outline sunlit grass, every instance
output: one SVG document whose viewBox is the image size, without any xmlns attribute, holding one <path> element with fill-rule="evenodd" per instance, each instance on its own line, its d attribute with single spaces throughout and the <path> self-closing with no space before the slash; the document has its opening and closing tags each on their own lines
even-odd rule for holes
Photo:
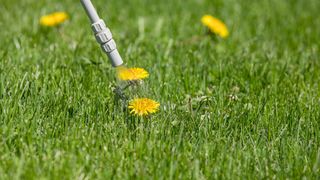
<svg viewBox="0 0 320 180">
<path fill-rule="evenodd" d="M 174 1 L 170 0 L 153 1 L 139 0 L 121 1 L 115 0 L 103 1 L 97 0 L 93 1 L 110 28 L 127 67 L 142 67 L 150 74 L 147 79 L 126 86 L 131 82 L 122 82 L 117 79 L 117 70 L 113 69 L 93 37 L 88 19 L 79 1 L 2 0 L 0 7 L 0 65 L 0 179 L 143 179 L 286 179 L 319 179 L 320 169 L 319 123 L 320 115 L 320 66 L 319 57 L 320 27 L 319 14 L 320 0 L 294 1 L 263 0 L 259 1 L 233 0 Z M 160 103 L 160 110 L 150 117 L 141 118 L 131 115 L 128 106 L 130 99 L 148 97 Z M 230 32 L 226 40 L 210 34 L 200 21 L 204 14 L 210 14 L 223 20 Z M 71 17 L 57 28 L 41 28 L 39 22 L 40 16 L 58 11 L 66 12 Z M 117 87 L 126 88 L 121 95 L 114 94 Z"/>
</svg>

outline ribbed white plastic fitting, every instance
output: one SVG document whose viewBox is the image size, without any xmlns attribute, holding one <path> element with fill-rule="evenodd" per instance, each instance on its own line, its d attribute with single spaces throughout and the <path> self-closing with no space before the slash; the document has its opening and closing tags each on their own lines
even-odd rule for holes
<svg viewBox="0 0 320 180">
<path fill-rule="evenodd" d="M 87 14 L 90 19 L 92 24 L 91 26 L 97 41 L 101 46 L 102 50 L 107 54 L 112 65 L 112 66 L 116 67 L 122 65 L 123 61 L 117 49 L 116 43 L 113 39 L 112 34 L 109 28 L 107 28 L 104 22 L 98 15 L 91 1 L 92 0 L 81 0 L 81 2 Z"/>
</svg>

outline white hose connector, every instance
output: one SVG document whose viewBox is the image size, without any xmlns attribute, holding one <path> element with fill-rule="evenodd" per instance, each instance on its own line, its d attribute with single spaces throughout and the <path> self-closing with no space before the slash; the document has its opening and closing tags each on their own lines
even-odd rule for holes
<svg viewBox="0 0 320 180">
<path fill-rule="evenodd" d="M 107 28 L 103 20 L 99 18 L 99 17 L 95 9 L 90 0 L 81 0 L 81 2 L 85 10 L 91 21 L 92 25 L 92 29 L 95 35 L 97 41 L 101 46 L 104 52 L 107 54 L 112 65 L 115 67 L 119 66 L 123 64 L 123 61 L 117 49 L 115 41 L 113 39 L 112 34 L 109 28 Z"/>
</svg>

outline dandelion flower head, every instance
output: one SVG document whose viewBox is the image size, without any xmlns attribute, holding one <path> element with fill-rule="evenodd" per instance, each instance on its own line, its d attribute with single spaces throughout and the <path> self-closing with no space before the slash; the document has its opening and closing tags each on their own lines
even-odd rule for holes
<svg viewBox="0 0 320 180">
<path fill-rule="evenodd" d="M 49 14 L 41 17 L 40 22 L 41 25 L 44 26 L 53 27 L 58 25 L 64 22 L 69 18 L 67 13 L 63 12 L 54 12 L 56 13 Z"/>
<path fill-rule="evenodd" d="M 223 38 L 226 38 L 229 34 L 228 28 L 226 26 L 222 21 L 210 15 L 204 15 L 201 19 L 202 24 L 209 28 L 209 29 L 211 32 L 216 34 Z"/>
<path fill-rule="evenodd" d="M 127 81 L 138 80 L 144 79 L 148 77 L 149 75 L 149 74 L 145 69 L 141 68 L 129 68 L 121 67 L 117 69 L 118 71 L 118 78 L 121 80 Z"/>
<path fill-rule="evenodd" d="M 144 116 L 149 114 L 156 113 L 159 109 L 160 104 L 157 102 L 153 100 L 146 98 L 138 98 L 130 101 L 129 104 L 130 113 L 141 116 Z"/>
</svg>

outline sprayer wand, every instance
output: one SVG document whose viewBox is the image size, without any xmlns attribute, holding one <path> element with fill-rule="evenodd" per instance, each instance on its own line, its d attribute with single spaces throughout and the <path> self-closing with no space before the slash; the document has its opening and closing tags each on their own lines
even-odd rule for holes
<svg viewBox="0 0 320 180">
<path fill-rule="evenodd" d="M 92 24 L 91 26 L 94 33 L 97 41 L 101 46 L 103 50 L 108 56 L 110 61 L 114 67 L 117 67 L 123 64 L 123 61 L 117 49 L 115 41 L 113 39 L 112 34 L 109 28 L 107 28 L 104 22 L 98 15 L 93 5 L 90 0 L 81 0 L 81 2 L 86 12 L 90 19 Z"/>
</svg>

